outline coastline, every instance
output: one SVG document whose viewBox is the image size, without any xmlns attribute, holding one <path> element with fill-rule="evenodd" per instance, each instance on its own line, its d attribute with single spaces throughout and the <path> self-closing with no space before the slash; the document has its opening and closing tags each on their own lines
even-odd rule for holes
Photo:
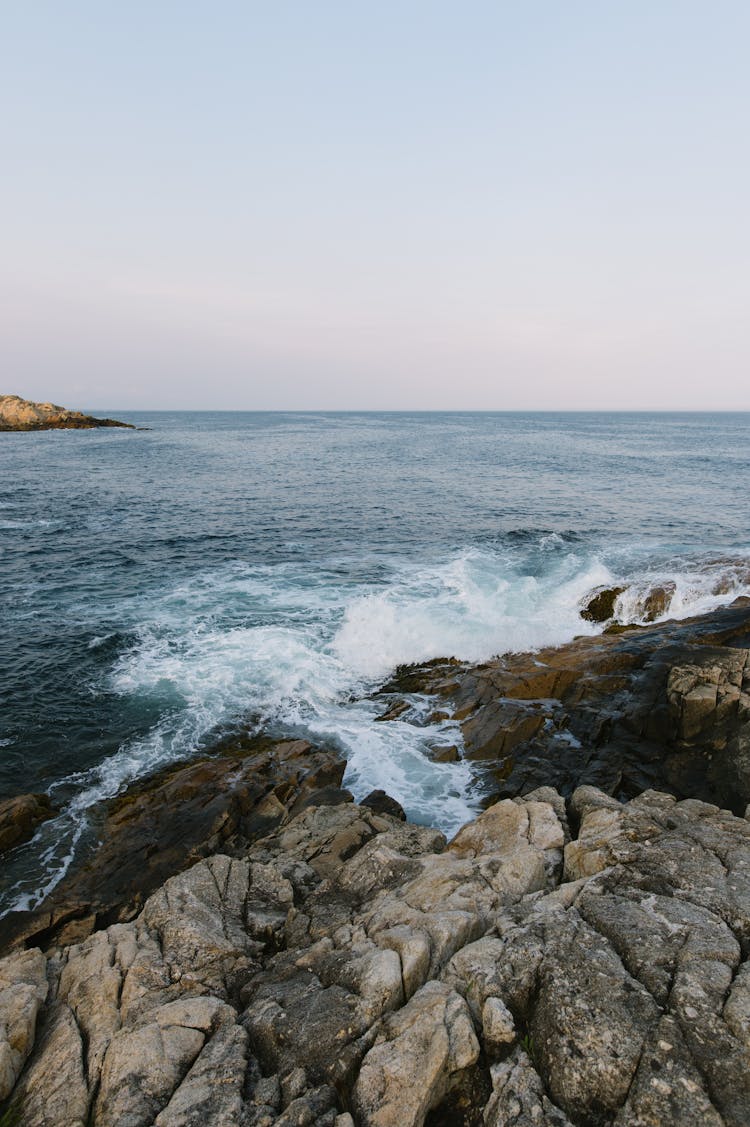
<svg viewBox="0 0 750 1127">
<path fill-rule="evenodd" d="M 437 764 L 462 757 L 473 765 L 480 808 L 551 786 L 567 801 L 578 786 L 595 786 L 622 803 L 650 789 L 711 803 L 742 817 L 750 803 L 750 776 L 735 734 L 750 718 L 750 666 L 737 665 L 750 645 L 750 598 L 739 598 L 732 604 L 690 619 L 614 629 L 529 653 L 509 654 L 476 664 L 445 657 L 396 669 L 375 694 L 382 724 L 408 717 L 412 699 L 420 699 L 416 725 L 448 720 L 459 725 L 462 749 L 438 743 L 431 752 Z M 278 739 L 262 734 L 226 737 L 208 752 L 173 763 L 136 780 L 115 798 L 103 801 L 92 811 L 100 844 L 72 866 L 43 902 L 30 911 L 12 911 L 0 919 L 0 953 L 23 935 L 25 942 L 85 937 L 92 929 L 132 917 L 155 888 L 198 858 L 227 847 L 238 853 L 300 812 L 305 806 L 354 800 L 345 786 L 346 761 L 334 747 L 294 738 Z M 46 796 L 24 795 L 0 804 L 0 821 L 20 826 L 17 842 L 24 845 L 38 825 L 55 815 Z"/>
<path fill-rule="evenodd" d="M 6 923 L 6 937 L 20 944 L 0 966 L 6 990 L 27 1000 L 24 1048 L 13 1067 L 20 1079 L 9 1101 L 35 1123 L 56 1075 L 66 1075 L 66 1115 L 80 1105 L 95 1124 L 133 1115 L 133 1122 L 197 1123 L 184 1108 L 201 1106 L 211 1122 L 289 1123 L 378 1124 L 502 1124 L 519 1101 L 530 1122 L 741 1123 L 750 1105 L 743 1072 L 750 990 L 746 959 L 750 926 L 750 822 L 741 816 L 750 797 L 746 744 L 750 717 L 750 599 L 741 599 L 706 616 L 574 640 L 568 646 L 479 664 L 443 660 L 401 669 L 381 688 L 385 724 L 411 692 L 427 693 L 461 724 L 466 748 L 487 779 L 486 809 L 447 844 L 440 831 L 412 824 L 382 793 L 359 805 L 342 786 L 344 764 L 335 753 L 302 741 L 225 746 L 214 756 L 168 768 L 109 803 L 100 851 L 58 887 L 46 908 Z M 195 1031 L 197 1054 L 174 1046 L 156 1063 L 143 1049 L 154 1028 Z M 158 1064 L 160 1090 L 143 1103 Z M 94 966 L 110 968 L 98 982 Z M 217 1067 L 227 1083 L 216 1089 Z"/>
</svg>

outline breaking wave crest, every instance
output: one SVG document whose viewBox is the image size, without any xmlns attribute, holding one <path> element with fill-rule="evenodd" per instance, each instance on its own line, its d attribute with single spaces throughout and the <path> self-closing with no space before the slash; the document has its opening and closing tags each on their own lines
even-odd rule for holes
<svg viewBox="0 0 750 1127">
<path fill-rule="evenodd" d="M 345 783 L 358 798 L 379 787 L 401 802 L 410 818 L 452 832 L 475 813 L 480 798 L 469 762 L 436 763 L 429 753 L 437 744 L 460 744 L 460 728 L 451 721 L 428 723 L 431 702 L 414 698 L 409 719 L 375 723 L 384 705 L 370 696 L 396 666 L 445 655 L 475 662 L 501 653 L 561 644 L 580 634 L 598 632 L 602 627 L 580 618 L 587 595 L 599 587 L 622 586 L 613 615 L 618 622 L 643 622 L 649 597 L 658 587 L 665 595 L 656 618 L 689 617 L 750 593 L 750 556 L 653 561 L 640 552 L 628 557 L 584 550 L 560 537 L 539 535 L 530 556 L 528 545 L 463 549 L 436 561 L 402 559 L 330 560 L 328 564 L 259 566 L 237 563 L 207 571 L 189 581 L 114 603 L 108 614 L 132 640 L 91 691 L 112 693 L 157 708 L 159 722 L 94 766 L 54 782 L 48 790 L 63 812 L 38 830 L 31 851 L 37 858 L 3 896 L 5 909 L 35 907 L 67 872 L 94 806 L 155 769 L 208 749 L 220 731 L 264 729 L 272 734 L 300 736 L 336 746 L 347 759 Z M 92 628 L 101 612 L 92 610 Z"/>
</svg>

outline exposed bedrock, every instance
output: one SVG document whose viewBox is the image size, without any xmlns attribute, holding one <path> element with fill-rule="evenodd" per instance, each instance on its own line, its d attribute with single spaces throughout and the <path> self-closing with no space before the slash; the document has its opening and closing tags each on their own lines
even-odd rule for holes
<svg viewBox="0 0 750 1127">
<path fill-rule="evenodd" d="M 202 857 L 221 851 L 239 853 L 251 842 L 286 820 L 306 804 L 348 801 L 352 795 L 340 789 L 345 764 L 335 752 L 316 748 L 302 740 L 275 742 L 263 738 L 226 743 L 218 754 L 195 762 L 171 767 L 129 789 L 102 812 L 98 846 L 86 863 L 75 868 L 35 912 L 14 912 L 0 921 L 0 950 L 22 941 L 30 945 L 79 940 L 101 926 L 134 918 L 147 896 L 169 877 Z"/>
<path fill-rule="evenodd" d="M 135 429 L 132 425 L 108 418 L 98 418 L 48 402 L 38 402 L 26 400 L 16 395 L 0 395 L 0 431 L 34 431 L 56 429 L 89 429 L 105 427 L 116 427 L 130 429 Z"/>
<path fill-rule="evenodd" d="M 509 655 L 475 666 L 450 661 L 400 669 L 384 689 L 384 701 L 395 713 L 404 694 L 428 692 L 440 695 L 442 713 L 460 722 L 466 756 L 476 760 L 493 798 L 517 795 L 550 783 L 567 797 L 581 784 L 595 785 L 625 801 L 650 787 L 717 803 L 741 815 L 750 799 L 750 600 L 743 599 L 703 617 L 577 639 L 568 645 L 531 654 Z"/>
<path fill-rule="evenodd" d="M 15 953 L 0 963 L 0 1080 L 10 1120 L 36 1127 L 221 1125 L 225 1127 L 398 1127 L 484 1125 L 743 1125 L 750 1121 L 750 823 L 714 806 L 650 791 L 623 805 L 598 789 L 582 786 L 566 807 L 554 790 L 498 802 L 462 829 L 449 846 L 437 832 L 352 803 L 308 807 L 237 856 L 214 855 L 173 877 L 149 897 L 136 919 L 94 932 L 81 943 Z"/>
</svg>

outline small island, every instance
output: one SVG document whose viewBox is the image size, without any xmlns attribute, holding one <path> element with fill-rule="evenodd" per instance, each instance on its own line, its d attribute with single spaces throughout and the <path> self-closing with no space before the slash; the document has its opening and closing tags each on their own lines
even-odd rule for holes
<svg viewBox="0 0 750 1127">
<path fill-rule="evenodd" d="M 33 431 L 57 429 L 86 429 L 106 427 L 117 427 L 131 429 L 136 429 L 133 425 L 112 419 L 101 419 L 48 402 L 37 402 L 26 400 L 16 395 L 0 395 L 0 431 Z"/>
</svg>

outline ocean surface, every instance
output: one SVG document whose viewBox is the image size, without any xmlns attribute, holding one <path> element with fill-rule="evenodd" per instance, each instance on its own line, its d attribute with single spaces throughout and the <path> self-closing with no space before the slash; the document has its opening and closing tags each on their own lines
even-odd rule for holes
<svg viewBox="0 0 750 1127">
<path fill-rule="evenodd" d="M 0 434 L 0 797 L 47 791 L 62 813 L 4 859 L 0 876 L 0 911 L 33 905 L 96 840 L 96 804 L 156 768 L 207 749 L 230 732 L 261 730 L 335 744 L 348 759 L 346 783 L 358 797 L 380 786 L 402 802 L 412 818 L 453 831 L 475 811 L 481 797 L 469 763 L 435 764 L 424 754 L 427 745 L 460 740 L 455 724 L 374 723 L 383 706 L 367 698 L 397 664 L 446 655 L 474 659 L 551 644 L 600 629 L 580 619 L 581 600 L 598 584 L 628 583 L 616 610 L 620 621 L 638 621 L 644 592 L 653 582 L 675 583 L 669 616 L 685 617 L 747 594 L 750 557 L 750 414 L 129 413 L 105 412 L 149 429 Z"/>
</svg>

